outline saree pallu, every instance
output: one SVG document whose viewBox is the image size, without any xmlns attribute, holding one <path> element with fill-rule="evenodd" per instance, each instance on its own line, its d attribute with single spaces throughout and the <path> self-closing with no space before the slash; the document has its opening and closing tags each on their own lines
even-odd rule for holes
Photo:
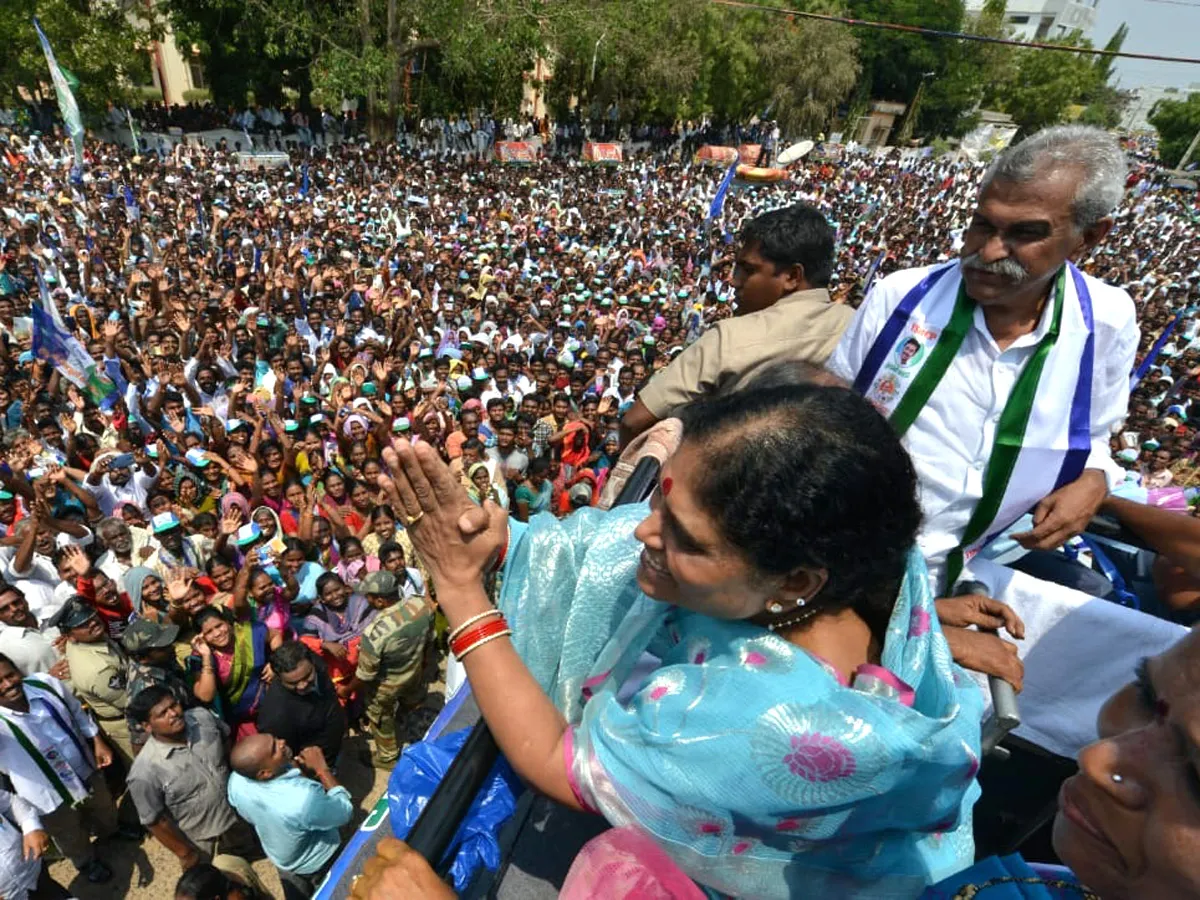
<svg viewBox="0 0 1200 900">
<path fill-rule="evenodd" d="M 926 887 L 972 863 L 971 808 L 976 798 L 982 695 L 955 668 L 936 617 L 923 562 L 915 550 L 889 626 L 880 666 L 863 666 L 847 685 L 822 661 L 757 626 L 706 617 L 648 599 L 637 587 L 635 577 L 641 545 L 631 534 L 647 510 L 641 505 L 605 513 L 583 509 L 560 523 L 544 516 L 533 521 L 507 564 L 500 604 L 513 627 L 518 650 L 571 724 L 565 744 L 567 770 L 579 800 L 617 826 L 635 826 L 650 836 L 688 876 L 713 891 L 743 897 L 822 897 L 912 900 Z M 616 694 L 645 650 L 661 660 L 661 667 L 625 702 Z"/>
<path fill-rule="evenodd" d="M 235 644 L 228 678 L 221 687 L 231 725 L 246 722 L 255 715 L 265 684 L 261 679 L 263 669 L 269 660 L 269 633 L 266 625 L 258 622 L 241 622 L 234 626 Z"/>
</svg>

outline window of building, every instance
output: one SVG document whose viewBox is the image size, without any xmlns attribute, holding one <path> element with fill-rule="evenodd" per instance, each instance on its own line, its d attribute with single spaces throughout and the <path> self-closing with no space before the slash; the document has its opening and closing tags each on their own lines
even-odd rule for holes
<svg viewBox="0 0 1200 900">
<path fill-rule="evenodd" d="M 188 74 L 192 89 L 203 89 L 208 87 L 205 79 L 203 67 L 199 60 L 188 60 Z"/>
<path fill-rule="evenodd" d="M 1008 22 L 1011 24 L 1018 25 L 1027 24 L 1030 20 L 1030 16 L 1026 15 L 1014 15 L 1009 17 Z"/>
</svg>

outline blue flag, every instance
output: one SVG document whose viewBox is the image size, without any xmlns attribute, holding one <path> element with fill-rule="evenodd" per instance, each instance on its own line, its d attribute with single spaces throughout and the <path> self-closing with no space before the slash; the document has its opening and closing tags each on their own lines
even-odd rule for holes
<svg viewBox="0 0 1200 900">
<path fill-rule="evenodd" d="M 706 222 L 711 222 L 721 215 L 726 197 L 733 179 L 736 173 L 738 163 L 735 160 L 728 168 L 720 184 L 712 201 L 709 212 L 706 218 Z"/>
<path fill-rule="evenodd" d="M 301 196 L 306 197 L 308 196 L 310 184 L 309 177 L 309 168 L 307 164 L 302 165 L 302 181 L 300 191 Z"/>
<path fill-rule="evenodd" d="M 132 222 L 140 220 L 140 209 L 129 186 L 125 185 L 123 189 L 124 203 L 127 221 Z"/>
<path fill-rule="evenodd" d="M 1175 329 L 1182 319 L 1187 309 L 1185 309 L 1180 311 L 1164 329 L 1143 360 L 1137 367 L 1131 377 L 1130 388 L 1132 391 L 1150 370 Z"/>
<path fill-rule="evenodd" d="M 873 262 L 868 271 L 866 276 L 864 290 L 864 297 L 869 292 L 877 275 L 879 268 L 887 256 L 886 247 Z"/>
<path fill-rule="evenodd" d="M 107 410 L 118 398 L 117 386 L 97 366 L 79 340 L 67 332 L 38 268 L 36 274 L 42 303 L 33 303 L 31 308 L 32 328 L 32 351 L 35 357 L 49 362 L 68 380 L 82 390 L 96 403 Z"/>
<path fill-rule="evenodd" d="M 83 153 L 84 130 L 78 106 L 72 92 L 69 81 L 57 62 L 50 44 L 37 18 L 34 16 L 33 22 L 49 68 L 59 107 L 66 129 L 73 143 L 76 168 L 81 170 L 84 162 Z"/>
</svg>

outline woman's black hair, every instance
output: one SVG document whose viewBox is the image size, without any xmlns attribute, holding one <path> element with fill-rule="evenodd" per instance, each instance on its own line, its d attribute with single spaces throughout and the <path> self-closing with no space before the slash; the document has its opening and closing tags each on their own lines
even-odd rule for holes
<svg viewBox="0 0 1200 900">
<path fill-rule="evenodd" d="M 294 537 L 286 537 L 283 539 L 284 549 L 284 554 L 291 552 L 298 552 L 302 554 L 307 562 L 312 560 L 313 552 L 311 545 L 300 538 Z"/>
<path fill-rule="evenodd" d="M 193 629 L 200 634 L 204 622 L 211 618 L 216 617 L 231 625 L 231 619 L 221 608 L 214 606 L 205 606 L 196 613 L 192 620 Z"/>
<path fill-rule="evenodd" d="M 360 539 L 353 536 L 346 536 L 339 543 L 340 556 L 345 557 L 352 548 L 356 547 L 365 554 L 365 549 Z"/>
<path fill-rule="evenodd" d="M 317 596 L 319 598 L 323 597 L 323 593 L 326 586 L 334 582 L 343 583 L 341 578 L 336 572 L 326 571 L 317 578 L 315 585 Z"/>
<path fill-rule="evenodd" d="M 535 480 L 540 479 L 544 479 L 550 469 L 551 465 L 549 458 L 545 456 L 536 456 L 529 463 L 527 471 L 527 477 Z"/>
<path fill-rule="evenodd" d="M 827 570 L 828 582 L 815 602 L 830 611 L 852 607 L 882 641 L 921 521 L 914 466 L 891 426 L 867 401 L 845 388 L 780 383 L 778 378 L 773 385 L 753 384 L 751 389 L 696 402 L 683 409 L 684 445 L 697 449 L 701 463 L 688 481 L 700 506 L 713 518 L 719 530 L 755 569 L 769 576 L 784 576 L 802 568 Z"/>
<path fill-rule="evenodd" d="M 211 577 L 216 566 L 223 566 L 234 569 L 236 573 L 237 566 L 229 560 L 219 555 L 214 555 L 205 563 L 205 571 L 207 575 Z"/>
<path fill-rule="evenodd" d="M 396 522 L 397 518 L 391 506 L 386 504 L 374 506 L 369 515 L 369 520 L 373 525 L 381 516 L 386 515 Z"/>
</svg>

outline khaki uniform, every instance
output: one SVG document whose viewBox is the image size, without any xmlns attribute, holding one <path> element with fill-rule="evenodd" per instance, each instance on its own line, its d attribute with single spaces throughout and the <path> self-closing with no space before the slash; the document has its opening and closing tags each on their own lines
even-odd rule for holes
<svg viewBox="0 0 1200 900">
<path fill-rule="evenodd" d="M 787 294 L 769 308 L 743 316 L 721 320 L 684 351 L 666 368 L 655 375 L 638 396 L 657 419 L 669 418 L 676 409 L 702 397 L 728 393 L 744 387 L 771 364 L 782 362 L 802 362 L 822 367 L 833 352 L 855 313 L 849 306 L 832 303 L 825 288 Z"/>
<path fill-rule="evenodd" d="M 128 698 L 127 691 L 126 658 L 112 642 L 105 640 L 89 644 L 70 641 L 66 644 L 65 655 L 70 667 L 70 682 L 76 695 L 89 706 L 102 729 L 124 756 L 127 765 L 133 761 L 133 751 L 129 732 L 125 718 L 125 709 Z"/>
<path fill-rule="evenodd" d="M 423 686 L 421 681 L 425 652 L 434 619 L 434 610 L 423 597 L 410 597 L 381 612 L 362 635 L 356 677 L 368 684 L 366 714 L 375 742 L 373 757 L 375 764 L 382 767 L 389 766 L 398 758 L 399 750 L 396 738 L 396 715 L 398 703 L 415 704 L 420 698 Z"/>
</svg>

